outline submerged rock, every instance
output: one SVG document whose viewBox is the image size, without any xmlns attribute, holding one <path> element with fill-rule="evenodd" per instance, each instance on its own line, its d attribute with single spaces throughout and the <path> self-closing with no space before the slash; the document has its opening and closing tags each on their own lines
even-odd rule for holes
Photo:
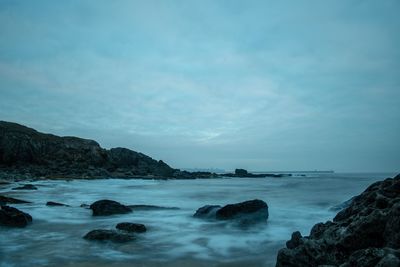
<svg viewBox="0 0 400 267">
<path fill-rule="evenodd" d="M 268 204 L 261 200 L 256 199 L 243 202 L 232 204 L 227 205 L 223 207 L 216 205 L 207 205 L 199 208 L 193 216 L 195 217 L 222 220 L 229 220 L 237 222 L 242 226 L 246 226 L 248 225 L 267 221 L 269 215 L 268 210 Z"/>
<path fill-rule="evenodd" d="M 110 200 L 99 200 L 90 205 L 90 210 L 91 208 L 93 212 L 93 216 L 104 216 L 116 214 L 123 214 L 132 212 L 132 210 L 130 207 L 123 205 L 118 202 Z"/>
<path fill-rule="evenodd" d="M 69 207 L 69 205 L 64 204 L 56 202 L 50 201 L 46 203 L 46 206 L 62 206 Z"/>
<path fill-rule="evenodd" d="M 116 225 L 116 228 L 120 230 L 127 231 L 125 232 L 138 233 L 142 233 L 147 231 L 147 230 L 144 224 L 132 223 L 127 222 L 123 222 Z"/>
<path fill-rule="evenodd" d="M 24 200 L 16 199 L 11 197 L 1 196 L 0 194 L 0 205 L 1 203 L 6 204 L 8 203 L 13 204 L 17 204 L 30 203 L 32 203 Z"/>
<path fill-rule="evenodd" d="M 167 207 L 152 205 L 146 205 L 138 204 L 136 205 L 128 205 L 128 207 L 132 208 L 134 210 L 179 210 L 179 208 L 177 207 Z"/>
<path fill-rule="evenodd" d="M 32 217 L 28 214 L 21 211 L 15 208 L 8 206 L 1 206 L 0 209 L 0 225 L 12 227 L 24 227 L 28 225 L 28 224 L 32 222 Z"/>
<path fill-rule="evenodd" d="M 25 184 L 25 185 L 18 187 L 12 188 L 12 190 L 37 190 L 37 187 L 31 184 Z"/>
<path fill-rule="evenodd" d="M 324 265 L 328 265 L 344 267 L 358 266 L 363 267 L 375 266 L 386 267 L 400 267 L 400 175 L 392 179 L 391 178 L 371 184 L 361 195 L 355 197 L 348 207 L 340 211 L 331 222 L 319 223 L 313 227 L 309 236 L 303 238 L 299 232 L 293 234 L 291 240 L 287 242 L 287 248 L 279 250 L 276 267 L 310 267 Z"/>
<path fill-rule="evenodd" d="M 118 231 L 114 230 L 113 230 L 96 229 L 91 231 L 86 234 L 83 238 L 88 240 L 105 241 L 110 241 L 118 243 L 122 243 L 131 241 L 135 239 L 136 238 L 132 235 L 126 233 L 122 233 Z"/>
<path fill-rule="evenodd" d="M 192 216 L 199 218 L 215 219 L 216 217 L 216 212 L 222 207 L 219 205 L 207 205 L 198 209 L 194 215 Z"/>
</svg>

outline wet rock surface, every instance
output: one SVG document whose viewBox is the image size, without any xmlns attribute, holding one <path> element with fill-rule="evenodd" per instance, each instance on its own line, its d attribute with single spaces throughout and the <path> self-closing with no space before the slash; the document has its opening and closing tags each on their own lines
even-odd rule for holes
<svg viewBox="0 0 400 267">
<path fill-rule="evenodd" d="M 46 204 L 46 206 L 62 206 L 69 207 L 69 205 L 64 204 L 56 202 L 50 201 L 49 200 Z"/>
<path fill-rule="evenodd" d="M 203 218 L 220 220 L 225 221 L 234 221 L 238 223 L 242 226 L 245 226 L 258 223 L 267 222 L 268 216 L 269 216 L 267 203 L 261 200 L 255 199 L 256 200 L 251 200 L 233 204 L 229 204 L 223 207 L 216 205 L 207 205 L 199 208 L 193 216 L 199 218 Z"/>
<path fill-rule="evenodd" d="M 123 205 L 120 203 L 115 201 L 109 200 L 100 200 L 91 204 L 89 208 L 93 210 L 93 216 L 105 216 L 117 214 L 124 214 L 132 212 L 132 210 L 130 207 Z"/>
<path fill-rule="evenodd" d="M 3 205 L 4 205 L 8 203 L 12 204 L 16 204 L 31 203 L 31 202 L 23 200 L 17 199 L 16 198 L 8 197 L 0 195 L 0 204 Z"/>
<path fill-rule="evenodd" d="M 117 243 L 123 243 L 131 241 L 135 239 L 133 235 L 114 230 L 113 230 L 96 229 L 91 231 L 86 234 L 83 238 L 88 240 L 103 241 L 109 241 Z"/>
<path fill-rule="evenodd" d="M 0 209 L 0 225 L 2 226 L 15 227 L 21 228 L 26 226 L 30 223 L 32 222 L 32 217 L 28 214 L 17 209 L 13 207 L 7 206 L 1 206 Z"/>
<path fill-rule="evenodd" d="M 119 230 L 121 230 L 132 233 L 143 233 L 147 231 L 147 230 L 144 224 L 132 223 L 127 222 L 123 222 L 116 225 L 116 228 Z"/>
<path fill-rule="evenodd" d="M 303 238 L 299 232 L 293 233 L 291 240 L 287 242 L 287 248 L 281 249 L 278 254 L 276 266 L 296 266 L 300 267 L 328 265 L 346 267 L 354 266 L 361 267 L 377 266 L 396 267 L 400 266 L 400 176 L 398 174 L 395 178 L 391 178 L 371 184 L 361 195 L 355 197 L 347 208 L 340 211 L 332 221 L 317 224 L 313 227 L 309 236 Z"/>
</svg>

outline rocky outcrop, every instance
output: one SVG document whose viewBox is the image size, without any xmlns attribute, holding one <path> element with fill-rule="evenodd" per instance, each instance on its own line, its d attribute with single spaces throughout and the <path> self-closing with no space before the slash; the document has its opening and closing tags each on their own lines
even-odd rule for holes
<svg viewBox="0 0 400 267">
<path fill-rule="evenodd" d="M 123 222 L 116 225 L 116 228 L 119 230 L 121 230 L 132 233 L 143 233 L 147 231 L 145 225 L 136 223 Z"/>
<path fill-rule="evenodd" d="M 142 176 L 163 177 L 172 177 L 175 172 L 178 175 L 180 171 L 172 168 L 162 161 L 157 161 L 141 153 L 124 148 L 115 148 L 108 150 L 101 148 L 97 142 L 90 140 L 74 137 L 61 137 L 54 135 L 41 133 L 35 130 L 15 123 L 0 121 L 0 173 L 6 178 L 15 177 L 16 179 L 27 178 L 96 178 L 117 177 L 126 178 Z"/>
<path fill-rule="evenodd" d="M 223 174 L 220 176 L 229 177 L 248 178 L 258 178 L 273 177 L 278 178 L 276 177 L 280 177 L 293 176 L 290 174 L 283 174 L 265 173 L 261 173 L 257 174 L 249 173 L 247 170 L 243 169 L 235 169 L 235 172 L 233 173 L 229 173 Z"/>
<path fill-rule="evenodd" d="M 400 175 L 372 184 L 360 195 L 354 198 L 349 206 L 338 213 L 332 221 L 317 224 L 313 227 L 309 236 L 303 238 L 299 232 L 293 233 L 291 240 L 287 242 L 286 248 L 279 251 L 276 266 L 294 267 L 317 266 L 325 265 L 347 267 L 353 266 L 362 267 L 378 266 L 383 267 L 400 267 Z"/>
<path fill-rule="evenodd" d="M 0 204 L 3 205 L 8 204 L 6 203 L 12 204 L 16 204 L 31 203 L 31 202 L 23 200 L 12 198 L 13 197 L 8 197 L 0 195 Z"/>
<path fill-rule="evenodd" d="M 21 211 L 15 208 L 8 206 L 0 206 L 0 225 L 4 226 L 13 227 L 17 227 L 21 228 L 26 226 L 30 223 L 32 222 L 32 217 L 28 214 Z"/>
<path fill-rule="evenodd" d="M 115 201 L 109 200 L 99 200 L 90 205 L 90 210 L 91 208 L 93 212 L 93 216 L 105 216 L 117 214 L 124 214 L 132 212 L 132 210 L 130 207 L 123 205 L 120 203 Z"/>
<path fill-rule="evenodd" d="M 117 243 L 123 243 L 131 241 L 135 239 L 136 238 L 132 235 L 127 233 L 120 232 L 115 230 L 112 230 L 97 229 L 91 231 L 86 234 L 83 238 L 88 240 L 105 241 L 109 241 Z"/>
<path fill-rule="evenodd" d="M 221 220 L 227 221 L 227 220 L 236 222 L 241 226 L 247 226 L 258 223 L 266 222 L 269 216 L 267 203 L 261 200 L 255 199 L 256 200 L 251 200 L 234 204 L 230 204 L 223 207 L 216 205 L 207 205 L 199 208 L 193 216 L 199 218 L 203 218 Z"/>
</svg>

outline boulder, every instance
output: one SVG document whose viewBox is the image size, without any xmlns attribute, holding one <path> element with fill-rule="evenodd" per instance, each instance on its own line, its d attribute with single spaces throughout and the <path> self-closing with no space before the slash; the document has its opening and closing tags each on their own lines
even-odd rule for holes
<svg viewBox="0 0 400 267">
<path fill-rule="evenodd" d="M 104 216 L 116 214 L 124 214 L 132 212 L 132 210 L 130 207 L 123 205 L 118 202 L 110 200 L 99 200 L 90 205 L 90 210 L 91 208 L 93 212 L 93 216 Z"/>
<path fill-rule="evenodd" d="M 113 230 L 96 229 L 91 231 L 86 234 L 83 238 L 88 240 L 105 241 L 109 241 L 118 243 L 122 243 L 131 241 L 135 239 L 136 238 L 132 235 L 126 233 L 122 233 L 118 231 L 114 230 Z"/>
<path fill-rule="evenodd" d="M 37 190 L 37 187 L 31 184 L 25 184 L 25 185 L 18 187 L 12 188 L 12 190 Z"/>
<path fill-rule="evenodd" d="M 147 231 L 145 225 L 136 223 L 123 222 L 116 225 L 116 228 L 120 230 L 127 231 L 125 232 L 138 233 L 142 233 Z"/>
<path fill-rule="evenodd" d="M 325 265 L 345 267 L 371 267 L 375 266 L 398 267 L 400 263 L 400 179 L 397 175 L 395 178 L 377 182 L 372 184 L 361 194 L 353 198 L 349 205 L 338 213 L 332 221 L 316 224 L 312 229 L 309 236 L 302 237 L 299 232 L 293 233 L 291 240 L 286 243 L 287 248 L 282 249 L 278 252 L 276 267 L 284 267 L 315 267 Z"/>
<path fill-rule="evenodd" d="M 193 217 L 199 218 L 214 219 L 216 218 L 216 212 L 222 207 L 219 205 L 205 205 L 197 210 Z"/>
<path fill-rule="evenodd" d="M 221 220 L 229 220 L 236 219 L 245 220 L 249 222 L 266 222 L 269 216 L 267 203 L 261 200 L 255 199 L 256 200 L 251 200 L 234 204 L 230 204 L 223 207 L 216 212 L 216 219 Z"/>
<path fill-rule="evenodd" d="M 28 214 L 21 211 L 15 208 L 8 206 L 1 206 L 0 209 L 0 225 L 12 227 L 24 227 L 28 225 L 28 224 L 32 222 L 32 217 Z"/>
</svg>

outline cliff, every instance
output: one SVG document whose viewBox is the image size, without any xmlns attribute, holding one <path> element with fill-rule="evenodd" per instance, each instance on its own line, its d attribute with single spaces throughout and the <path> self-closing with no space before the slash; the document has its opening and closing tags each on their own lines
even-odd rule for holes
<svg viewBox="0 0 400 267">
<path fill-rule="evenodd" d="M 2 178 L 94 178 L 117 177 L 126 178 L 143 176 L 166 177 L 179 176 L 180 171 L 172 168 L 162 161 L 157 161 L 141 153 L 124 148 L 113 148 L 109 150 L 102 148 L 96 141 L 74 137 L 62 137 L 50 134 L 41 133 L 35 130 L 19 124 L 4 121 L 0 121 L 0 169 Z"/>
</svg>

